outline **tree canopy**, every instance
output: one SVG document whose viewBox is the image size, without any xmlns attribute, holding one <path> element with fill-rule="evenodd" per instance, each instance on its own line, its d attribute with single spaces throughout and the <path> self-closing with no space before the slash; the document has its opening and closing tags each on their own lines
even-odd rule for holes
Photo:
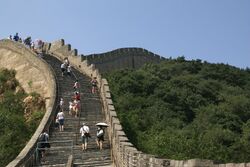
<svg viewBox="0 0 250 167">
<path fill-rule="evenodd" d="M 40 107 L 39 109 L 35 107 L 36 110 L 31 109 L 34 111 L 26 118 L 24 117 L 25 113 L 25 105 L 23 101 L 25 97 L 34 95 L 39 96 L 39 95 L 34 93 L 31 95 L 26 94 L 19 85 L 18 81 L 14 78 L 16 73 L 14 70 L 0 69 L 0 157 L 1 161 L 0 162 L 0 166 L 5 166 L 18 155 L 18 154 L 24 147 L 39 124 L 44 114 L 44 106 Z M 37 103 L 34 99 L 33 104 Z"/>
<path fill-rule="evenodd" d="M 194 158 L 209 159 L 222 163 L 227 162 L 250 162 L 250 156 L 250 71 L 247 69 L 240 69 L 229 65 L 221 64 L 212 64 L 198 60 L 186 61 L 184 57 L 174 59 L 169 59 L 159 64 L 147 64 L 140 69 L 136 70 L 127 69 L 113 72 L 105 75 L 108 80 L 117 114 L 126 133 L 131 142 L 141 151 L 162 157 L 172 159 L 190 159 Z"/>
</svg>

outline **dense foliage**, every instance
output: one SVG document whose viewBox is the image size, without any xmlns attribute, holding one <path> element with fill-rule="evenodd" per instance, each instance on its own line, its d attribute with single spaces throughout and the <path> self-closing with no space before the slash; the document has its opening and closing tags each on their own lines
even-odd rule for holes
<svg viewBox="0 0 250 167">
<path fill-rule="evenodd" d="M 34 132 L 37 126 L 43 115 L 44 111 L 36 111 L 31 114 L 28 119 L 24 117 L 25 106 L 23 102 L 24 98 L 28 96 L 20 87 L 18 82 L 15 78 L 15 71 L 12 70 L 0 69 L 0 166 L 6 166 L 11 160 L 15 158 L 25 145 L 26 143 Z"/>
<path fill-rule="evenodd" d="M 185 57 L 178 57 L 180 58 L 167 60 L 158 65 L 154 64 L 148 64 L 138 70 L 124 70 L 111 73 L 106 75 L 111 89 L 114 103 L 120 120 L 126 133 L 133 144 L 141 151 L 163 157 L 173 159 L 190 159 L 194 158 L 211 159 L 220 162 L 250 162 L 250 77 L 250 73 L 249 69 L 239 69 L 228 65 L 218 64 L 203 63 L 199 60 L 193 61 L 185 61 Z"/>
</svg>

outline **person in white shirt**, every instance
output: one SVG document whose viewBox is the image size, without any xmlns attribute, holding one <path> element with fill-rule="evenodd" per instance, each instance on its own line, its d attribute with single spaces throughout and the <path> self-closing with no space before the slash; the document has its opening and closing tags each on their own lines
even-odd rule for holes
<svg viewBox="0 0 250 167">
<path fill-rule="evenodd" d="M 59 129 L 60 131 L 64 131 L 64 114 L 62 110 L 59 110 L 61 111 L 57 114 L 57 118 L 59 122 Z"/>
<path fill-rule="evenodd" d="M 69 64 L 69 61 L 67 57 L 64 58 L 64 63 L 66 67 L 69 66 L 70 62 Z"/>
<path fill-rule="evenodd" d="M 82 127 L 80 129 L 81 138 L 82 142 L 82 151 L 87 150 L 88 137 L 89 138 L 90 137 L 89 128 L 86 124 L 87 123 L 83 123 Z"/>
<path fill-rule="evenodd" d="M 64 105 L 64 101 L 62 97 L 60 100 L 60 108 L 63 112 Z"/>
<path fill-rule="evenodd" d="M 70 77 L 71 75 L 71 66 L 67 66 L 67 73 Z"/>
<path fill-rule="evenodd" d="M 69 115 L 74 115 L 74 109 L 73 111 L 74 107 L 74 103 L 71 101 L 69 101 Z"/>
<path fill-rule="evenodd" d="M 76 92 L 77 90 L 80 86 L 78 80 L 76 80 L 73 87 Z"/>
<path fill-rule="evenodd" d="M 61 67 L 61 68 L 62 75 L 63 77 L 66 70 L 66 66 L 64 62 L 63 64 L 62 62 Z"/>
</svg>

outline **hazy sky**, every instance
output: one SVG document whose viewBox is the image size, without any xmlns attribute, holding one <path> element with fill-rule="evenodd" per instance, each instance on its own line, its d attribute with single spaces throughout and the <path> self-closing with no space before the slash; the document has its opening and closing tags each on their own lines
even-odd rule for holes
<svg viewBox="0 0 250 167">
<path fill-rule="evenodd" d="M 0 39 L 5 38 L 12 34 L 19 32 L 20 36 L 24 38 L 29 35 L 34 39 L 38 38 L 48 42 L 52 42 L 62 38 L 74 48 L 78 49 L 80 54 L 101 53 L 124 47 L 141 47 L 160 55 L 164 57 L 176 57 L 184 55 L 187 60 L 196 59 L 201 59 L 213 63 L 225 63 L 242 68 L 250 67 L 250 0 L 122 0 L 28 0 L 0 0 Z"/>
</svg>

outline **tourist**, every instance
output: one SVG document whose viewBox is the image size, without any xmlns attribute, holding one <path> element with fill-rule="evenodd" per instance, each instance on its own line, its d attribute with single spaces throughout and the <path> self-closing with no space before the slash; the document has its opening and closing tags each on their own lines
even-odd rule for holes
<svg viewBox="0 0 250 167">
<path fill-rule="evenodd" d="M 62 75 L 63 77 L 66 70 L 66 66 L 64 62 L 63 64 L 62 62 L 61 67 L 61 68 Z"/>
<path fill-rule="evenodd" d="M 97 81 L 95 76 L 91 81 L 92 86 L 92 90 L 91 91 L 93 94 L 96 93 L 97 87 Z"/>
<path fill-rule="evenodd" d="M 9 35 L 8 39 L 11 40 L 12 40 L 12 35 Z"/>
<path fill-rule="evenodd" d="M 59 122 L 59 130 L 60 132 L 64 131 L 64 117 L 65 117 L 63 112 L 61 109 L 60 111 L 57 115 L 57 118 Z"/>
<path fill-rule="evenodd" d="M 76 92 L 77 90 L 78 88 L 79 90 L 80 85 L 78 81 L 79 80 L 76 80 L 73 87 Z"/>
<path fill-rule="evenodd" d="M 60 107 L 60 111 L 61 109 L 63 112 L 64 108 L 64 101 L 62 97 L 60 100 L 60 105 L 59 103 Z"/>
<path fill-rule="evenodd" d="M 18 33 L 16 33 L 13 38 L 14 40 L 14 41 L 18 42 L 19 40 L 19 38 Z"/>
<path fill-rule="evenodd" d="M 96 141 L 97 145 L 101 151 L 103 147 L 104 137 L 104 130 L 102 126 L 98 126 L 97 132 L 96 137 L 97 135 Z"/>
<path fill-rule="evenodd" d="M 71 66 L 69 64 L 67 67 L 67 75 L 71 76 Z"/>
<path fill-rule="evenodd" d="M 87 123 L 83 123 L 81 128 L 80 129 L 81 138 L 82 144 L 82 151 L 83 151 L 87 150 L 88 138 L 90 137 L 89 128 L 86 124 Z"/>
<path fill-rule="evenodd" d="M 44 158 L 45 156 L 46 148 L 50 148 L 50 145 L 48 141 L 49 140 L 49 136 L 46 129 L 45 131 L 42 131 L 44 132 L 40 134 L 38 141 L 39 142 L 38 144 L 39 152 L 41 153 L 41 157 Z"/>
</svg>

